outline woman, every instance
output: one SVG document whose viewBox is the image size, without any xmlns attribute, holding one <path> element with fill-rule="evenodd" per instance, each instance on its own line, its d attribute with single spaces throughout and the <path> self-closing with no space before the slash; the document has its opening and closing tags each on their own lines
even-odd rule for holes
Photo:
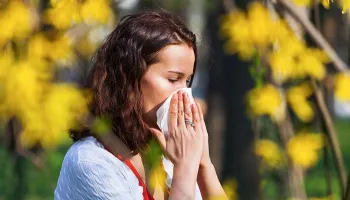
<svg viewBox="0 0 350 200">
<path fill-rule="evenodd" d="M 166 140 L 156 123 L 156 111 L 169 95 L 179 89 L 191 86 L 195 70 L 197 53 L 195 35 L 185 27 L 184 23 L 174 15 L 163 12 L 145 12 L 124 17 L 98 50 L 94 58 L 94 66 L 89 75 L 88 84 L 94 95 L 91 105 L 91 114 L 97 117 L 109 117 L 112 122 L 112 133 L 98 137 L 88 131 L 82 132 L 72 132 L 72 137 L 75 141 L 65 156 L 54 198 L 58 200 L 65 199 L 154 199 L 145 186 L 146 178 L 146 165 L 143 161 L 141 153 L 150 137 L 156 137 L 164 153 L 174 163 L 174 170 L 172 184 L 167 199 L 175 199 L 179 200 L 194 199 L 195 188 L 197 181 L 203 198 L 218 196 L 226 197 L 217 177 L 215 170 L 209 156 L 208 137 L 202 113 L 199 104 L 190 104 L 188 95 L 184 94 L 180 91 L 173 95 L 169 111 L 169 136 Z"/>
</svg>

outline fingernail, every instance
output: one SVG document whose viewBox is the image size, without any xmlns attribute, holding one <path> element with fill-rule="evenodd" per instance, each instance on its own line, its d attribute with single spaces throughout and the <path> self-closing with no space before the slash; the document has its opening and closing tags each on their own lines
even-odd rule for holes
<svg viewBox="0 0 350 200">
<path fill-rule="evenodd" d="M 188 99 L 188 94 L 186 93 L 184 93 L 184 98 L 187 99 Z"/>
<path fill-rule="evenodd" d="M 191 104 L 191 109 L 194 109 L 195 111 L 196 108 L 195 104 Z"/>
<path fill-rule="evenodd" d="M 178 99 L 178 94 L 177 93 L 173 95 L 173 99 Z"/>
<path fill-rule="evenodd" d="M 181 100 L 183 98 L 182 91 L 179 91 L 178 96 L 179 99 Z"/>
</svg>

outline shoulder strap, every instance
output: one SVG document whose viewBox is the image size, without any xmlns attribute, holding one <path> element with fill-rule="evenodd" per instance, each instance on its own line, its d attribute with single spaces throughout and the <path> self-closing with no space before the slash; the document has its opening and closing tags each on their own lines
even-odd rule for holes
<svg viewBox="0 0 350 200">
<path fill-rule="evenodd" d="M 112 154 L 117 158 L 125 163 L 130 169 L 134 174 L 138 180 L 139 182 L 139 187 L 140 185 L 143 189 L 143 194 L 144 200 L 154 200 L 153 196 L 151 195 L 147 189 L 146 185 L 143 181 L 140 175 L 134 166 L 131 162 L 131 161 L 127 159 L 123 159 L 121 155 L 117 154 L 114 154 L 108 146 L 107 146 L 101 141 L 97 139 L 99 143 L 100 142 L 103 145 L 106 150 Z"/>
</svg>

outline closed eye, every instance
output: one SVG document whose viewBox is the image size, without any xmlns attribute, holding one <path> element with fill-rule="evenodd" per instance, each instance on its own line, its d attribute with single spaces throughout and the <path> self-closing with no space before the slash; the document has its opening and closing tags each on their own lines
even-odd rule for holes
<svg viewBox="0 0 350 200">
<path fill-rule="evenodd" d="M 168 79 L 169 82 L 174 83 L 179 80 L 177 79 Z"/>
</svg>

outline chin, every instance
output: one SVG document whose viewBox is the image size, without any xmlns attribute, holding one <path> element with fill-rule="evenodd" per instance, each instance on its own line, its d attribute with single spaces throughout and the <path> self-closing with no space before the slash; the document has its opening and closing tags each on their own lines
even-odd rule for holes
<svg viewBox="0 0 350 200">
<path fill-rule="evenodd" d="M 144 119 L 148 126 L 152 127 L 153 128 L 158 128 L 157 122 L 157 118 L 156 113 L 157 111 L 160 107 L 164 101 L 151 108 L 146 110 L 144 114 Z"/>
</svg>

